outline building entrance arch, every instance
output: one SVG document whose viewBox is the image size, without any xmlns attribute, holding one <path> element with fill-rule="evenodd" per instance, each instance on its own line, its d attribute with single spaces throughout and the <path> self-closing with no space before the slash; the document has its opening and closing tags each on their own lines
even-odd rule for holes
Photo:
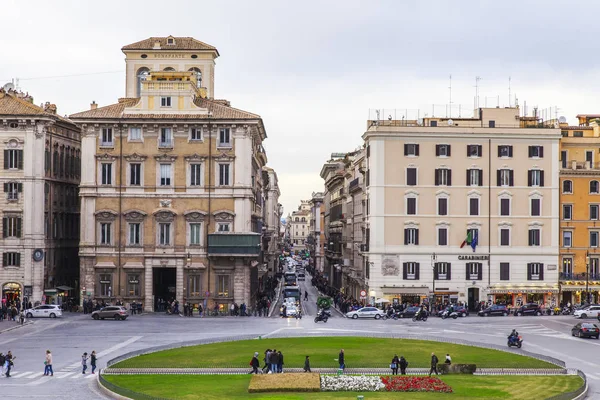
<svg viewBox="0 0 600 400">
<path fill-rule="evenodd" d="M 19 283 L 13 282 L 9 282 L 2 285 L 2 298 L 7 300 L 7 305 L 14 301 L 21 300 L 22 298 L 22 287 Z"/>
</svg>

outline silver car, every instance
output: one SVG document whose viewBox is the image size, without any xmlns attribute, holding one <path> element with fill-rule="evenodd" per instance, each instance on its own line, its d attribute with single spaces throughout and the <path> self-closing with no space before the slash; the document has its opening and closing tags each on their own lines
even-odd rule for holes
<svg viewBox="0 0 600 400">
<path fill-rule="evenodd" d="M 347 312 L 345 317 L 354 319 L 363 318 L 368 318 L 381 319 L 379 318 L 387 319 L 387 316 L 384 311 L 382 311 L 374 307 L 364 307 L 354 311 Z"/>
<path fill-rule="evenodd" d="M 91 315 L 93 319 L 98 320 L 98 319 L 113 318 L 116 320 L 125 320 L 129 315 L 127 309 L 121 306 L 108 306 L 96 311 L 93 311 Z"/>
</svg>

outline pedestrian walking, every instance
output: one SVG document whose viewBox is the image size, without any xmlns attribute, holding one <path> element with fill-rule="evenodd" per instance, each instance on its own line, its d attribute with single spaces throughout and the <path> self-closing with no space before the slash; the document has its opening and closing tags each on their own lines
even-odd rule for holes
<svg viewBox="0 0 600 400">
<path fill-rule="evenodd" d="M 433 353 L 431 355 L 431 367 L 429 372 L 429 376 L 431 376 L 432 372 L 435 372 L 436 376 L 437 374 L 438 376 L 437 365 L 439 361 L 437 356 Z"/>
<path fill-rule="evenodd" d="M 257 359 L 259 353 L 257 352 L 255 352 L 253 357 L 250 362 L 250 366 L 252 367 L 252 371 L 248 374 L 258 374 L 259 372 L 258 368 L 259 366 L 259 362 L 258 357 Z"/>
<path fill-rule="evenodd" d="M 95 374 L 97 357 L 95 350 L 93 350 L 91 354 L 90 360 L 91 362 L 91 373 L 94 374 Z"/>
<path fill-rule="evenodd" d="M 451 365 L 452 361 L 450 355 L 448 354 L 446 354 L 445 360 L 445 364 Z"/>
<path fill-rule="evenodd" d="M 406 368 L 408 367 L 408 363 L 404 356 L 401 356 L 399 362 L 400 371 L 402 375 L 406 375 Z"/>
<path fill-rule="evenodd" d="M 200 304 L 198 304 L 198 311 L 199 317 L 202 317 L 203 309 L 202 305 Z"/>
<path fill-rule="evenodd" d="M 278 350 L 278 357 L 277 372 L 279 373 L 283 373 L 283 369 L 284 361 L 283 355 L 280 350 L 279 352 Z"/>
<path fill-rule="evenodd" d="M 53 376 L 52 361 L 52 355 L 50 350 L 47 350 L 46 352 L 44 364 L 45 364 L 44 375 L 46 376 L 51 375 L 49 376 Z"/>
<path fill-rule="evenodd" d="M 279 355 L 276 349 L 272 349 L 274 350 L 271 353 L 271 357 L 270 361 L 271 365 L 271 373 L 277 373 L 277 370 L 279 362 Z"/>
<path fill-rule="evenodd" d="M 338 356 L 339 367 L 343 372 L 345 369 L 345 356 L 344 349 L 341 349 L 341 350 Z"/>
<path fill-rule="evenodd" d="M 25 315 L 23 310 L 21 310 L 19 314 L 19 321 L 21 325 L 23 325 L 25 320 Z"/>
<path fill-rule="evenodd" d="M 311 372 L 309 356 L 307 355 L 305 358 L 304 368 L 304 372 Z"/>
<path fill-rule="evenodd" d="M 308 299 L 308 293 L 306 290 L 304 293 L 304 301 L 307 301 Z"/>
<path fill-rule="evenodd" d="M 87 369 L 88 352 L 84 352 L 82 356 L 82 362 L 81 360 L 82 366 L 82 374 L 85 374 Z"/>
<path fill-rule="evenodd" d="M 6 359 L 4 354 L 1 351 L 0 353 L 0 376 L 4 376 L 5 374 L 5 363 Z"/>
<path fill-rule="evenodd" d="M 392 375 L 397 375 L 400 361 L 397 355 L 394 355 L 393 359 L 391 361 L 390 368 L 392 371 Z"/>
<path fill-rule="evenodd" d="M 11 351 L 8 351 L 8 352 L 5 357 L 5 364 L 4 362 L 5 370 L 5 375 L 7 378 L 10 377 L 10 372 L 12 368 L 14 365 L 14 359 L 16 359 L 16 357 L 12 355 Z"/>
<path fill-rule="evenodd" d="M 270 364 L 271 350 L 269 349 L 268 348 L 265 352 L 265 357 L 264 359 L 265 365 L 263 368 L 263 373 L 268 373 L 270 370 Z"/>
</svg>

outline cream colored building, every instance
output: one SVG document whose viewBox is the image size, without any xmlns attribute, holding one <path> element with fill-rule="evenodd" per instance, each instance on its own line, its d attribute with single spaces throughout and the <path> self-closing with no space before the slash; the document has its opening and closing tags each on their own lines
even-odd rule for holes
<svg viewBox="0 0 600 400">
<path fill-rule="evenodd" d="M 267 270 L 260 267 L 264 209 L 263 168 L 268 161 L 262 143 L 267 138 L 263 122 L 259 115 L 233 108 L 227 100 L 214 100 L 215 60 L 219 55 L 216 48 L 190 37 L 152 37 L 123 47 L 126 67 L 126 97 L 111 105 L 99 107 L 93 102 L 91 109 L 70 116 L 82 127 L 82 175 L 80 192 L 83 218 L 80 248 L 82 285 L 87 298 L 143 302 L 145 310 L 155 310 L 159 299 L 185 301 L 223 310 L 232 303 L 252 305 L 254 297 L 260 289 L 260 278 Z"/>
<path fill-rule="evenodd" d="M 437 301 L 451 300 L 466 301 L 471 308 L 479 301 L 495 301 L 516 304 L 528 301 L 556 302 L 558 290 L 559 199 L 558 156 L 560 130 L 532 124 L 520 117 L 518 108 L 476 109 L 476 117 L 459 119 L 427 118 L 419 124 L 415 121 L 370 121 L 364 136 L 367 154 L 367 176 L 369 245 L 368 260 L 370 267 L 369 287 L 377 297 L 396 298 L 403 302 L 420 302 L 435 293 Z M 477 232 L 478 244 L 474 249 L 460 246 L 469 231 Z"/>
<path fill-rule="evenodd" d="M 323 192 L 313 192 L 310 201 L 311 209 L 309 227 L 309 234 L 308 245 L 311 255 L 312 260 L 311 263 L 317 271 L 323 272 L 323 266 L 325 237 L 324 233 Z"/>
<path fill-rule="evenodd" d="M 48 303 L 60 304 L 70 295 L 76 297 L 79 280 L 78 240 L 79 236 L 79 210 L 78 187 L 80 175 L 80 129 L 72 122 L 58 115 L 56 105 L 47 103 L 40 107 L 34 105 L 31 96 L 13 90 L 5 91 L 0 89 L 0 139 L 4 150 L 0 155 L 4 167 L 0 175 L 5 194 L 0 197 L 0 208 L 2 215 L 2 236 L 0 240 L 0 250 L 2 254 L 2 267 L 0 271 L 0 286 L 3 297 L 10 301 L 26 299 L 33 303 L 44 301 Z"/>
<path fill-rule="evenodd" d="M 294 252 L 306 250 L 306 244 L 305 242 L 309 234 L 309 227 L 311 215 L 311 206 L 309 200 L 301 200 L 301 204 L 299 205 L 297 210 L 288 215 L 290 238 Z"/>
</svg>

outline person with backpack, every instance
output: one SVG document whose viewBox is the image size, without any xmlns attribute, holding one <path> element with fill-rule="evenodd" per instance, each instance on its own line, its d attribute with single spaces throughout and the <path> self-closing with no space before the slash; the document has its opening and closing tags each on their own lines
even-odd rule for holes
<svg viewBox="0 0 600 400">
<path fill-rule="evenodd" d="M 400 368 L 401 375 L 406 375 L 406 368 L 408 367 L 408 363 L 404 356 L 401 356 L 398 364 Z"/>
<path fill-rule="evenodd" d="M 431 376 L 432 372 L 435 372 L 436 376 L 437 374 L 438 376 L 437 365 L 439 361 L 437 356 L 433 353 L 431 353 L 431 367 L 429 372 L 429 376 Z"/>
<path fill-rule="evenodd" d="M 250 366 L 252 367 L 252 371 L 248 374 L 257 374 L 259 373 L 258 369 L 259 365 L 258 354 L 260 353 L 256 352 L 255 352 L 253 357 L 250 362 Z"/>
</svg>

